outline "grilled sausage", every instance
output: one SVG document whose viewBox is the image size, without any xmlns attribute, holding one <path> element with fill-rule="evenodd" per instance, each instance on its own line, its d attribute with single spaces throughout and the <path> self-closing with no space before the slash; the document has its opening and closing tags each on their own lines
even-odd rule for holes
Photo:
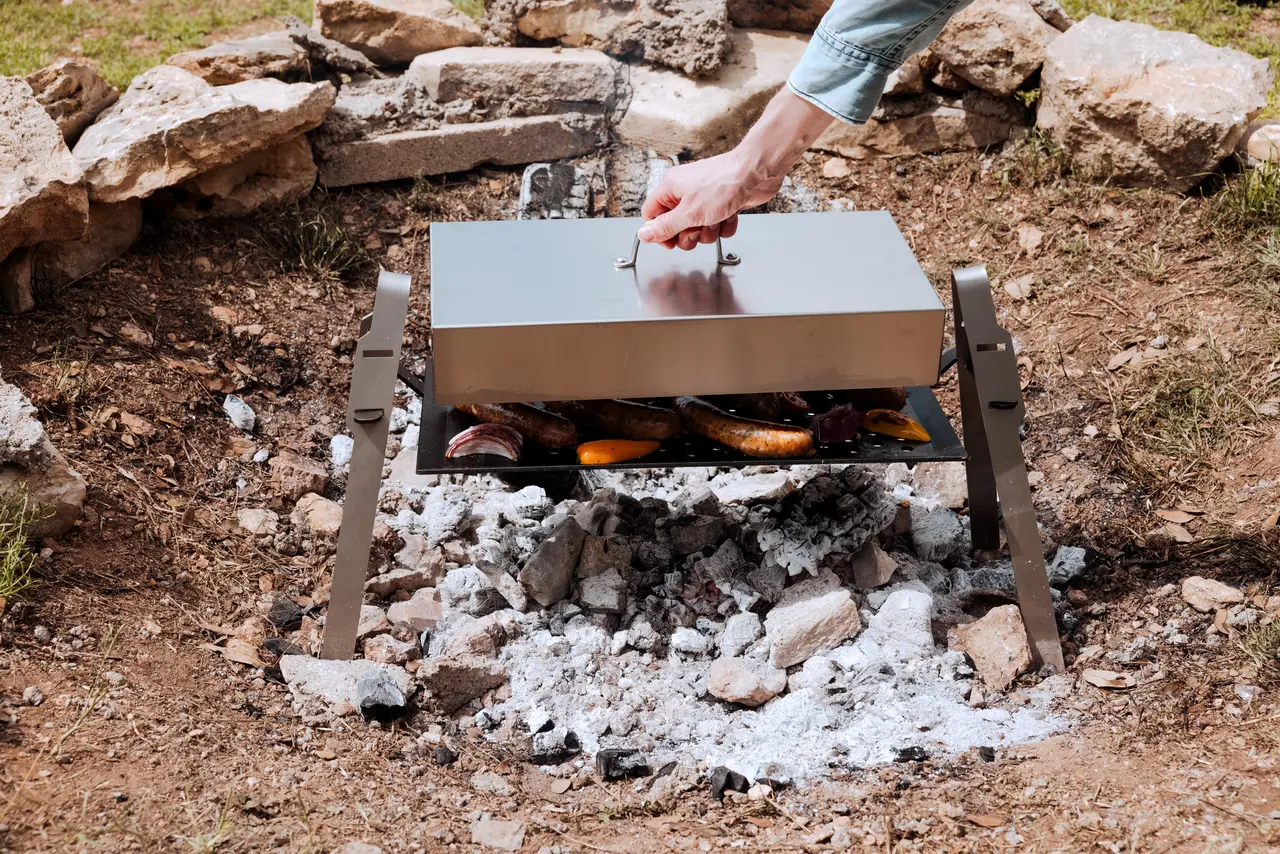
<svg viewBox="0 0 1280 854">
<path fill-rule="evenodd" d="M 689 430 L 749 456 L 767 458 L 796 458 L 810 455 L 813 451 L 813 437 L 808 430 L 737 417 L 724 412 L 706 401 L 696 397 L 681 397 L 676 402 L 676 408 Z"/>
<path fill-rule="evenodd" d="M 456 408 L 482 422 L 505 425 L 513 428 L 527 439 L 553 449 L 566 449 L 576 447 L 578 440 L 576 428 L 570 421 L 556 414 L 522 403 L 503 404 L 458 404 Z"/>
<path fill-rule="evenodd" d="M 660 441 L 674 437 L 682 432 L 682 426 L 679 416 L 672 410 L 625 400 L 610 399 L 586 401 L 566 401 L 546 404 L 549 408 L 580 425 L 595 427 L 609 435 L 632 440 Z"/>
</svg>

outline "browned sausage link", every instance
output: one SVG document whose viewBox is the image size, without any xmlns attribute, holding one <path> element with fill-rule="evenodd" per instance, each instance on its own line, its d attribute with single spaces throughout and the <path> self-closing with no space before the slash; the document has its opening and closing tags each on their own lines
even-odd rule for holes
<svg viewBox="0 0 1280 854">
<path fill-rule="evenodd" d="M 578 442 L 577 430 L 570 421 L 560 416 L 523 403 L 504 404 L 458 404 L 456 408 L 482 422 L 506 425 L 515 429 L 527 439 L 553 449 L 575 448 Z"/>
<path fill-rule="evenodd" d="M 674 437 L 682 432 L 682 426 L 679 416 L 672 410 L 631 401 L 615 399 L 602 400 L 574 401 L 547 403 L 548 407 L 578 424 L 595 427 L 613 436 L 627 439 L 661 441 Z"/>
<path fill-rule="evenodd" d="M 813 450 L 813 437 L 808 430 L 737 417 L 724 412 L 704 400 L 694 397 L 680 397 L 676 403 L 676 408 L 690 431 L 753 457 L 772 458 L 796 458 L 810 455 Z"/>
</svg>

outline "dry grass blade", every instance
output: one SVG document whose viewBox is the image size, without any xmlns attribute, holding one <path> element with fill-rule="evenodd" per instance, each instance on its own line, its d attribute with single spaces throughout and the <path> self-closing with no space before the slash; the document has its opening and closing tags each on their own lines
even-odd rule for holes
<svg viewBox="0 0 1280 854">
<path fill-rule="evenodd" d="M 1235 178 L 1227 180 L 1222 190 L 1215 195 L 1208 210 L 1210 223 L 1216 230 L 1225 235 L 1256 229 L 1272 229 L 1280 226 L 1280 165 L 1264 161 L 1253 167 L 1244 162 L 1240 162 L 1240 172 Z"/>
<path fill-rule="evenodd" d="M 27 496 L 21 494 L 6 500 L 0 500 L 0 599 L 9 599 L 33 584 L 31 572 L 37 556 L 30 545 L 30 526 L 39 518 L 39 513 L 29 502 Z"/>
<path fill-rule="evenodd" d="M 321 204 L 305 203 L 294 208 L 289 214 L 282 216 L 273 236 L 286 268 L 301 271 L 320 279 L 335 280 L 347 278 L 357 273 L 368 265 L 370 260 L 368 254 L 337 217 L 332 214 Z"/>
<path fill-rule="evenodd" d="M 1121 464 L 1141 487 L 1160 497 L 1173 493 L 1213 467 L 1224 453 L 1233 453 L 1262 434 L 1257 425 L 1264 419 L 1257 409 L 1271 384 L 1265 371 L 1244 355 L 1227 362 L 1216 347 L 1205 347 L 1190 353 L 1176 353 L 1133 371 L 1115 395 L 1116 417 L 1122 433 Z"/>
</svg>

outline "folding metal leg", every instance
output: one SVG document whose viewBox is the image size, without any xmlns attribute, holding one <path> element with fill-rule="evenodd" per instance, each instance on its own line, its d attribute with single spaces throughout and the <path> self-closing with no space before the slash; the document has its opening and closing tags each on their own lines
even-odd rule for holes
<svg viewBox="0 0 1280 854">
<path fill-rule="evenodd" d="M 952 281 L 964 442 L 970 456 L 967 466 L 971 522 L 975 548 L 998 548 L 997 494 L 1003 514 L 1021 612 L 1036 665 L 1051 664 L 1061 671 L 1065 668 L 1019 432 L 1025 413 L 1011 336 L 997 322 L 985 267 L 978 266 L 952 272 Z"/>
<path fill-rule="evenodd" d="M 374 311 L 363 318 L 353 368 L 347 423 L 354 439 L 330 600 L 325 622 L 321 655 L 325 659 L 351 659 L 354 652 L 379 495 L 411 282 L 409 276 L 382 271 L 379 276 Z"/>
</svg>

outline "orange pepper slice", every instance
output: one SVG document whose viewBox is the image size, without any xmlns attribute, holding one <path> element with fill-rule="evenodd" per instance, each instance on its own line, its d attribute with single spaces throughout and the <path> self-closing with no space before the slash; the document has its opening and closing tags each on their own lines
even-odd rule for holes
<svg viewBox="0 0 1280 854">
<path fill-rule="evenodd" d="M 915 442 L 930 442 L 930 436 L 919 422 L 898 412 L 887 409 L 874 409 L 867 412 L 863 421 L 863 429 L 870 432 Z"/>
<path fill-rule="evenodd" d="M 656 441 L 630 440 L 597 440 L 578 445 L 577 452 L 579 462 L 584 465 L 606 465 L 619 463 L 643 457 L 658 449 L 660 443 Z"/>
</svg>

